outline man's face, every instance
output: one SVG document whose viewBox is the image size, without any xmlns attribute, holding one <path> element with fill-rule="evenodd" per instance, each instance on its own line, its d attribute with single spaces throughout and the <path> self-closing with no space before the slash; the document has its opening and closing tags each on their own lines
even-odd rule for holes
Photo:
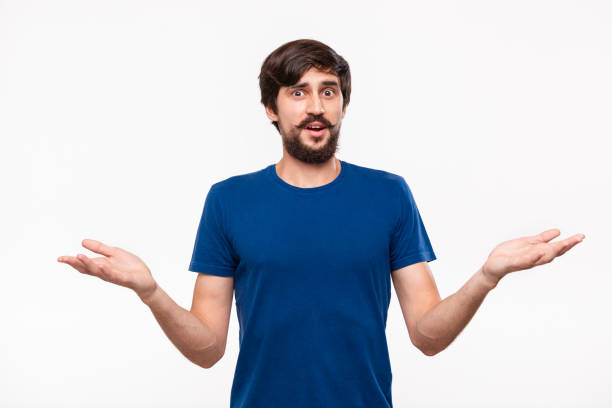
<svg viewBox="0 0 612 408">
<path fill-rule="evenodd" d="M 307 163 L 323 163 L 329 160 L 336 152 L 341 125 L 346 109 L 342 109 L 343 101 L 339 78 L 333 74 L 324 72 L 311 68 L 300 79 L 297 83 L 291 86 L 284 86 L 280 88 L 277 98 L 277 115 L 266 106 L 266 114 L 273 121 L 277 121 L 285 150 L 293 157 Z M 323 127 L 319 130 L 308 130 L 314 126 Z"/>
</svg>

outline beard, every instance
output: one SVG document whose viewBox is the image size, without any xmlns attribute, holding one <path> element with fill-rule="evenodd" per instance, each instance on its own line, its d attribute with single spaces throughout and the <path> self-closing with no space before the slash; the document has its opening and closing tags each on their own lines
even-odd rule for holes
<svg viewBox="0 0 612 408">
<path fill-rule="evenodd" d="M 324 135 L 318 138 L 314 138 L 306 133 L 304 137 L 313 139 L 317 147 L 312 147 L 306 144 L 302 141 L 301 136 L 306 125 L 293 127 L 287 132 L 280 131 L 283 145 L 288 153 L 296 159 L 306 163 L 315 164 L 325 163 L 332 158 L 338 149 L 338 142 L 340 130 L 340 122 L 333 126 L 326 120 L 318 116 L 315 120 L 308 120 L 307 124 L 316 120 L 323 122 L 327 127 L 327 132 L 329 132 L 329 136 Z M 279 121 L 280 130 L 282 128 Z"/>
</svg>

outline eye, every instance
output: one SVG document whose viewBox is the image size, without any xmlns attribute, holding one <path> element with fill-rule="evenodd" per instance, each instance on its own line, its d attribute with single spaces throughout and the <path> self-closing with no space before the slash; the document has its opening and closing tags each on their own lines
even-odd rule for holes
<svg viewBox="0 0 612 408">
<path fill-rule="evenodd" d="M 328 93 L 325 95 L 329 96 L 331 96 L 335 95 L 335 91 L 333 89 L 329 88 L 325 90 L 324 89 L 324 93 Z"/>
<path fill-rule="evenodd" d="M 302 93 L 302 91 L 301 90 L 297 90 L 292 93 L 294 96 L 296 93 L 297 92 Z M 296 96 L 300 96 L 302 95 L 298 95 Z"/>
</svg>

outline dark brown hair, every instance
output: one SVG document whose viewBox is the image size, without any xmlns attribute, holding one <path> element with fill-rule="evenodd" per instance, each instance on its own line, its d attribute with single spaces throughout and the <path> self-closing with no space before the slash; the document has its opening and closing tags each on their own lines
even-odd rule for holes
<svg viewBox="0 0 612 408">
<path fill-rule="evenodd" d="M 300 39 L 283 44 L 266 57 L 262 65 L 259 77 L 259 82 L 261 93 L 261 103 L 265 106 L 270 108 L 274 113 L 278 113 L 276 101 L 280 87 L 293 85 L 311 68 L 334 74 L 339 77 L 343 101 L 343 109 L 347 106 L 350 100 L 351 86 L 351 79 L 349 66 L 346 60 L 331 48 L 321 42 L 310 39 Z M 280 132 L 278 123 L 274 121 L 272 123 Z"/>
</svg>

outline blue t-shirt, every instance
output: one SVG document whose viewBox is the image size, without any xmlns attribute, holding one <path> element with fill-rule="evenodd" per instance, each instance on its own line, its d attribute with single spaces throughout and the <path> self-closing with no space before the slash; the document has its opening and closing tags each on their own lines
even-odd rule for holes
<svg viewBox="0 0 612 408">
<path fill-rule="evenodd" d="M 408 265 L 436 258 L 412 194 L 404 178 L 389 172 L 359 166 L 341 160 L 341 172 L 332 182 L 318 187 L 301 189 L 279 178 L 274 164 L 255 172 L 231 177 L 212 185 L 207 195 L 196 238 L 189 271 L 234 278 L 236 310 L 239 323 L 239 352 L 231 393 L 230 408 L 283 408 L 348 407 L 381 408 L 392 407 L 392 376 L 385 330 L 391 294 L 391 272 Z"/>
</svg>

